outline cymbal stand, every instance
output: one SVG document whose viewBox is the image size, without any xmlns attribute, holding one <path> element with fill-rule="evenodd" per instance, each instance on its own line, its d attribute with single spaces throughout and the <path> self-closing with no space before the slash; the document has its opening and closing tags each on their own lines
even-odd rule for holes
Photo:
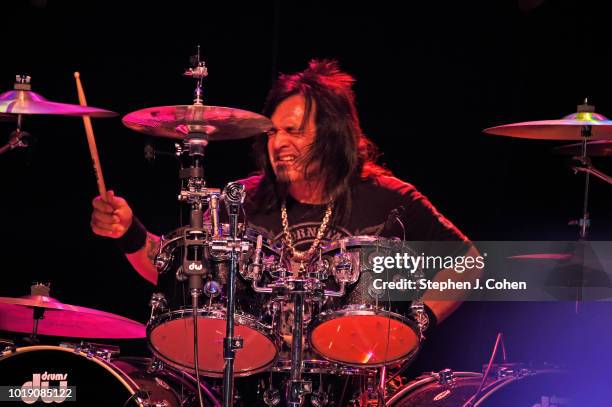
<svg viewBox="0 0 612 407">
<path fill-rule="evenodd" d="M 44 318 L 45 308 L 39 307 L 33 307 L 33 324 L 32 333 L 28 339 L 33 344 L 40 343 L 37 337 L 38 325 L 40 320 Z M 38 283 L 34 283 L 31 287 L 30 293 L 34 296 L 35 295 L 49 296 L 50 292 L 50 284 Z"/>
<path fill-rule="evenodd" d="M 585 171 L 585 177 L 583 203 L 583 209 L 582 218 L 577 222 L 579 227 L 579 240 L 584 241 L 587 239 L 590 222 L 588 210 L 589 187 L 591 171 Z M 592 125 L 581 126 L 581 135 L 582 139 L 581 154 L 578 159 L 583 163 L 590 163 L 587 153 L 588 140 L 589 140 L 592 134 Z M 595 110 L 593 105 L 589 105 L 587 98 L 582 105 L 578 105 L 577 110 L 579 114 L 581 113 L 586 114 L 593 113 Z M 579 305 L 581 298 L 581 291 L 579 285 L 576 289 L 575 314 L 579 313 Z"/>
<path fill-rule="evenodd" d="M 29 146 L 31 137 L 29 133 L 26 132 L 21 129 L 22 123 L 22 115 L 18 113 L 17 118 L 17 128 L 10 134 L 8 142 L 0 148 L 0 155 L 10 150 L 18 148 L 23 148 Z"/>
<path fill-rule="evenodd" d="M 23 118 L 23 114 L 17 114 L 17 128 L 10 134 L 8 142 L 0 148 L 0 155 L 12 149 L 27 147 L 29 144 L 30 134 L 22 130 Z M 30 86 L 31 77 L 26 75 L 16 75 L 16 79 L 14 87 L 15 90 L 31 90 L 31 84 Z"/>
<path fill-rule="evenodd" d="M 586 240 L 587 236 L 587 232 L 590 224 L 588 209 L 589 184 L 590 180 L 590 173 L 586 171 L 585 176 L 584 194 L 583 201 L 583 215 L 581 219 L 579 224 L 580 228 L 580 233 L 579 235 L 581 240 Z M 582 144 L 582 151 L 581 158 L 586 161 L 587 158 L 587 143 L 592 133 L 592 126 L 584 126 L 581 128 Z"/>
<path fill-rule="evenodd" d="M 209 206 L 213 213 L 218 209 L 219 190 L 207 188 L 204 178 L 203 161 L 205 148 L 209 142 L 206 134 L 192 133 L 187 136 L 183 143 L 183 149 L 178 145 L 177 152 L 178 156 L 185 150 L 188 156 L 189 166 L 180 168 L 180 176 L 182 185 L 178 200 L 190 204 L 190 226 L 184 232 L 183 243 L 184 247 L 182 265 L 183 274 L 188 278 L 189 291 L 192 299 L 194 342 L 194 365 L 197 383 L 200 406 L 202 406 L 202 399 L 199 372 L 198 331 L 198 307 L 199 298 L 203 291 L 203 280 L 211 275 L 207 259 L 210 258 L 209 241 L 203 223 L 205 203 Z M 213 233 L 218 233 L 218 214 L 213 214 Z"/>
<path fill-rule="evenodd" d="M 236 276 L 238 269 L 239 256 L 243 247 L 242 242 L 238 234 L 238 219 L 246 194 L 244 184 L 233 182 L 227 185 L 222 194 L 222 199 L 225 203 L 230 220 L 230 235 L 227 241 L 226 249 L 230 254 L 230 261 L 229 280 L 227 286 L 226 334 L 224 341 L 224 357 L 225 361 L 223 381 L 223 407 L 233 406 L 233 389 L 234 385 L 233 380 L 234 362 L 236 350 L 242 348 L 243 344 L 242 338 L 234 336 L 235 319 Z"/>
</svg>

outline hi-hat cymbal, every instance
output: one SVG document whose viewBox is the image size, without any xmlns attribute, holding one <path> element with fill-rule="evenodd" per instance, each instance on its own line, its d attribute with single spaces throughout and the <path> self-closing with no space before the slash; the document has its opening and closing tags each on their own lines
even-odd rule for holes
<svg viewBox="0 0 612 407">
<path fill-rule="evenodd" d="M 581 128 L 585 126 L 591 126 L 591 135 L 588 140 L 593 140 L 612 139 L 612 121 L 607 119 L 605 116 L 592 112 L 580 112 L 571 114 L 559 120 L 545 120 L 516 123 L 487 128 L 483 131 L 489 134 L 513 137 L 517 138 L 551 140 L 582 140 Z"/>
<path fill-rule="evenodd" d="M 598 141 L 587 142 L 587 156 L 592 157 L 612 157 L 612 140 L 596 140 Z M 562 146 L 554 148 L 553 151 L 558 154 L 565 155 L 574 156 L 578 156 L 582 154 L 582 143 L 576 143 Z"/>
<path fill-rule="evenodd" d="M 114 314 L 93 309 L 61 303 L 57 300 L 51 297 L 40 295 L 30 295 L 18 298 L 0 297 L 0 330 L 23 333 L 31 333 L 33 329 L 33 314 L 35 309 L 44 309 L 43 319 L 38 320 L 37 333 L 43 335 L 88 338 L 112 338 L 116 339 L 139 338 L 144 338 L 146 329 L 143 324 Z"/>
<path fill-rule="evenodd" d="M 117 113 L 110 111 L 93 107 L 53 102 L 49 101 L 40 95 L 30 90 L 12 90 L 0 94 L 0 113 L 31 115 L 37 115 L 41 114 L 48 115 L 81 116 L 86 115 L 92 117 L 112 117 L 117 115 Z"/>
<path fill-rule="evenodd" d="M 184 139 L 190 134 L 195 133 L 206 134 L 210 141 L 248 138 L 265 133 L 274 127 L 272 122 L 264 116 L 248 111 L 226 107 L 199 105 L 179 105 L 177 106 L 165 106 L 142 109 L 128 114 L 122 120 L 125 126 L 139 132 L 158 137 L 166 137 L 176 139 Z"/>
</svg>

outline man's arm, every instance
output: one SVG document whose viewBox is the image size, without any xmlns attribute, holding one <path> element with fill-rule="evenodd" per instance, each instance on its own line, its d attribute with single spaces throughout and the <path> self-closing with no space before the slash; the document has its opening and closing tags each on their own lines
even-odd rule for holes
<svg viewBox="0 0 612 407">
<path fill-rule="evenodd" d="M 139 250 L 133 253 L 126 254 L 127 259 L 135 270 L 143 277 L 153 284 L 157 284 L 158 273 L 154 265 L 155 256 L 157 254 L 161 238 L 149 232 L 147 232 L 147 237 L 144 246 Z"/>
<path fill-rule="evenodd" d="M 93 232 L 98 235 L 116 239 L 125 238 L 126 232 L 137 226 L 144 228 L 139 223 L 134 225 L 134 219 L 133 212 L 125 199 L 115 196 L 113 191 L 108 191 L 105 199 L 99 196 L 94 199 L 92 203 L 93 209 L 91 220 L 91 227 Z M 143 229 L 140 234 L 136 233 L 137 236 L 144 233 L 146 237 L 142 246 L 139 249 L 140 241 L 134 242 L 130 242 L 129 246 L 137 245 L 133 252 L 131 249 L 126 255 L 128 260 L 136 271 L 148 281 L 153 284 L 157 284 L 157 272 L 154 266 L 154 259 L 158 249 L 160 238 L 152 233 L 147 232 Z M 133 238 L 130 233 L 130 238 Z"/>
<path fill-rule="evenodd" d="M 448 289 L 442 294 L 436 290 L 429 290 L 425 292 L 422 298 L 424 303 L 433 313 L 436 318 L 437 322 L 441 322 L 454 312 L 462 303 L 465 298 L 469 295 L 469 290 L 452 290 Z M 460 273 L 451 268 L 442 270 L 437 273 L 432 281 L 441 281 L 470 282 L 473 287 L 476 280 L 480 278 L 483 272 L 482 268 L 478 268 L 474 266 Z M 472 245 L 464 255 L 474 257 L 480 256 L 479 251 Z M 440 300 L 441 295 L 445 298 L 452 298 L 452 300 Z"/>
</svg>

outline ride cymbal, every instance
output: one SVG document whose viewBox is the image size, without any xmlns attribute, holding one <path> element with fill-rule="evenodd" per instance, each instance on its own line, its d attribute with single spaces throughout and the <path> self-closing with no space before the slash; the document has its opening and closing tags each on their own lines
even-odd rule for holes
<svg viewBox="0 0 612 407">
<path fill-rule="evenodd" d="M 549 140 L 583 140 L 582 131 L 582 127 L 590 127 L 590 133 L 589 140 L 593 140 L 612 139 L 612 121 L 603 116 L 592 111 L 580 111 L 581 106 L 593 107 L 589 105 L 581 105 L 578 112 L 566 116 L 558 120 L 547 120 L 523 122 L 491 127 L 483 130 L 484 133 L 519 138 Z"/>
</svg>

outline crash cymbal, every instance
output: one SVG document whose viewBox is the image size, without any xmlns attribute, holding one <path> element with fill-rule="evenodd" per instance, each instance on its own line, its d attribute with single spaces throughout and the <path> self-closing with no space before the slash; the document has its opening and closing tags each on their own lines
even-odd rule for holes
<svg viewBox="0 0 612 407">
<path fill-rule="evenodd" d="M 92 117 L 113 117 L 118 113 L 93 107 L 84 106 L 53 102 L 30 90 L 16 89 L 0 94 L 0 113 L 9 114 L 37 115 L 41 114 L 48 115 L 81 116 L 86 115 Z"/>
<path fill-rule="evenodd" d="M 122 120 L 123 124 L 130 129 L 153 136 L 177 139 L 184 139 L 190 133 L 206 134 L 210 141 L 248 138 L 265 133 L 274 127 L 272 122 L 264 116 L 248 111 L 233 108 L 201 105 L 179 105 L 177 106 L 166 106 L 143 109 L 128 114 Z"/>
<path fill-rule="evenodd" d="M 579 111 L 579 112 L 571 114 L 559 120 L 545 120 L 516 123 L 487 128 L 483 132 L 489 134 L 529 139 L 556 140 L 582 140 L 581 128 L 585 126 L 591 126 L 591 135 L 588 140 L 593 140 L 612 139 L 612 121 L 607 119 L 605 116 L 589 111 Z"/>
<path fill-rule="evenodd" d="M 33 316 L 35 309 L 44 309 L 43 319 L 38 320 L 37 333 L 44 335 L 87 338 L 112 338 L 116 339 L 139 338 L 145 337 L 145 326 L 138 322 L 110 313 L 88 308 L 61 303 L 57 300 L 51 297 L 40 295 L 30 295 L 18 298 L 0 297 L 0 330 L 24 333 L 31 333 L 33 329 Z"/>
<path fill-rule="evenodd" d="M 598 141 L 587 142 L 587 156 L 594 157 L 612 157 L 612 140 L 596 140 Z M 556 154 L 574 156 L 578 156 L 582 154 L 582 143 L 576 143 L 562 146 L 554 148 L 553 150 Z"/>
</svg>

